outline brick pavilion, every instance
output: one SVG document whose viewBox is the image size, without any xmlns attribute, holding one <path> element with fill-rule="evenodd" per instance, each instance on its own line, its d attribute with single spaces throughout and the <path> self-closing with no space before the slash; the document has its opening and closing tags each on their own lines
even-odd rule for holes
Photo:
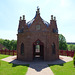
<svg viewBox="0 0 75 75">
<path fill-rule="evenodd" d="M 22 19 L 22 17 L 20 17 L 18 30 L 17 39 L 17 59 L 20 60 L 28 61 L 32 61 L 38 58 L 39 58 L 45 61 L 50 61 L 59 59 L 59 42 L 58 35 L 59 37 L 58 30 L 56 21 L 56 17 L 52 17 L 54 16 L 52 14 L 51 17 L 50 23 L 49 23 L 43 19 L 41 18 L 40 14 L 40 10 L 38 7 L 34 18 L 30 21 L 26 23 L 25 16 L 24 14 Z"/>
</svg>

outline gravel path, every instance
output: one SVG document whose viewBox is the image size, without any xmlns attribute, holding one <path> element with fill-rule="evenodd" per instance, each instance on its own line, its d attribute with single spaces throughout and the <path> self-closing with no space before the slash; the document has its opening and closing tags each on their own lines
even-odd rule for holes
<svg viewBox="0 0 75 75">
<path fill-rule="evenodd" d="M 29 67 L 26 75 L 54 75 L 52 71 L 49 67 L 48 64 L 60 64 L 68 62 L 73 60 L 73 58 L 65 56 L 59 56 L 60 59 L 59 60 L 47 62 L 43 61 L 39 61 L 27 62 L 16 60 L 16 56 L 12 56 L 2 59 L 4 61 L 16 64 L 30 64 L 30 66 Z"/>
</svg>

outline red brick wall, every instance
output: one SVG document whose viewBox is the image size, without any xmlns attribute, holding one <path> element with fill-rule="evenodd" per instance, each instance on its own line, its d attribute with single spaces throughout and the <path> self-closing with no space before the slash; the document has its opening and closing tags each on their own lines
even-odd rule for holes
<svg viewBox="0 0 75 75">
<path fill-rule="evenodd" d="M 52 19 L 48 28 L 43 22 L 39 14 L 38 14 L 35 19 L 34 21 L 29 28 L 26 26 L 26 24 L 25 24 L 20 25 L 20 27 L 21 28 L 22 28 L 21 25 L 22 27 L 24 25 L 24 32 L 22 33 L 18 33 L 17 38 L 18 42 L 17 40 L 17 57 L 19 60 L 32 61 L 33 59 L 33 44 L 37 39 L 42 40 L 40 41 L 44 43 L 44 60 L 46 60 L 46 61 L 59 59 L 59 51 L 58 47 L 59 49 L 58 37 L 58 33 L 53 33 L 52 30 L 53 28 L 57 29 L 56 21 L 53 20 Z M 24 53 L 22 56 L 20 52 L 21 43 L 24 43 L 24 48 L 25 46 Z M 56 50 L 56 54 L 52 54 L 52 47 L 51 47 L 54 42 L 55 44 L 56 48 L 55 46 Z M 36 25 L 40 25 L 40 27 L 41 29 L 37 31 L 36 29 Z"/>
</svg>

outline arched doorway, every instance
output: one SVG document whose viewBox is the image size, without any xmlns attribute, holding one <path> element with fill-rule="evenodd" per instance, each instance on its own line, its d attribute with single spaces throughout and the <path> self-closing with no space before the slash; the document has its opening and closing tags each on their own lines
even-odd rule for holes
<svg viewBox="0 0 75 75">
<path fill-rule="evenodd" d="M 44 59 L 44 45 L 40 40 L 36 40 L 33 44 L 33 59 Z"/>
</svg>

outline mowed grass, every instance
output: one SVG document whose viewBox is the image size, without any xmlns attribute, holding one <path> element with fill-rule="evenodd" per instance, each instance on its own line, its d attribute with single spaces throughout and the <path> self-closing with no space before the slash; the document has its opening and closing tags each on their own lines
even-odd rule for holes
<svg viewBox="0 0 75 75">
<path fill-rule="evenodd" d="M 55 75 L 75 75 L 75 69 L 73 63 L 73 61 L 72 61 L 59 65 L 49 65 L 54 74 Z"/>
<path fill-rule="evenodd" d="M 25 75 L 28 69 L 28 66 L 30 65 L 19 65 L 10 63 L 0 60 L 0 75 Z M 4 55 L 0 54 L 0 59 L 2 59 L 9 56 L 10 55 Z"/>
<path fill-rule="evenodd" d="M 0 54 L 0 59 L 2 59 L 10 56 L 11 55 L 6 55 Z"/>
</svg>

